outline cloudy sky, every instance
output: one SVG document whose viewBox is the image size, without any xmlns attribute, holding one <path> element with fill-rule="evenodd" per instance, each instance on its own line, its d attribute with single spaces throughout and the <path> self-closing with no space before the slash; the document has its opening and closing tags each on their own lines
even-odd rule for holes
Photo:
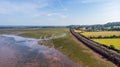
<svg viewBox="0 0 120 67">
<path fill-rule="evenodd" d="M 119 21 L 120 21 L 120 0 L 0 0 L 0 25 L 50 25 L 48 26 L 55 25 L 74 25 L 78 24 L 78 25 L 95 24 L 103 24 L 108 22 Z"/>
</svg>

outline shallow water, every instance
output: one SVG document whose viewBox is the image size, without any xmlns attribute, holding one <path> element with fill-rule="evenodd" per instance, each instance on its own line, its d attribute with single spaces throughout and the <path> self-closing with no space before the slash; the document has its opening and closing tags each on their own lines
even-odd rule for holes
<svg viewBox="0 0 120 67">
<path fill-rule="evenodd" d="M 38 44 L 38 40 L 41 40 L 39 39 L 29 38 L 19 37 L 21 36 L 7 35 L 0 35 L 0 67 L 77 67 L 79 66 L 68 59 L 68 58 L 58 51 L 53 48 L 54 47 L 48 48 L 48 47 L 44 45 L 40 45 Z"/>
</svg>

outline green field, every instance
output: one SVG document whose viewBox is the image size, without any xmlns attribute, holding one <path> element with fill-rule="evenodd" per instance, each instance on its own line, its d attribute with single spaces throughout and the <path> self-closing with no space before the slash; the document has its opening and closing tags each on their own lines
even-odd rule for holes
<svg viewBox="0 0 120 67">
<path fill-rule="evenodd" d="M 94 41 L 108 46 L 113 45 L 116 49 L 120 50 L 120 38 L 116 38 L 114 39 L 91 39 L 94 40 Z"/>
<path fill-rule="evenodd" d="M 115 48 L 115 49 L 120 50 L 120 38 L 98 38 L 100 39 L 94 38 L 96 39 L 92 38 L 92 40 L 94 40 L 96 42 L 103 44 L 107 46 L 113 45 Z M 120 36 L 120 31 L 102 31 L 100 32 L 86 32 L 80 33 L 83 35 L 89 38 L 90 37 L 99 37 L 97 36 L 107 37 L 115 35 L 116 36 Z"/>
<path fill-rule="evenodd" d="M 41 36 L 45 36 L 49 37 L 53 35 L 53 34 L 57 36 L 57 35 L 61 35 L 62 33 L 67 32 L 65 30 L 67 29 L 61 28 L 63 29 L 57 28 L 52 29 L 54 28 L 43 28 L 45 29 L 41 28 L 39 29 L 10 29 L 0 30 L 0 34 L 12 34 L 26 37 L 33 38 L 40 38 Z"/>
<path fill-rule="evenodd" d="M 84 67 L 115 67 L 115 65 L 111 63 L 109 63 L 105 61 L 102 60 L 102 58 L 97 59 L 99 58 L 97 57 L 93 54 L 90 53 L 91 49 L 85 48 L 81 46 L 82 45 L 73 40 L 73 38 L 69 31 L 69 29 L 65 28 L 50 28 L 52 29 L 47 28 L 45 29 L 39 29 L 33 30 L 35 29 L 27 30 L 14 30 L 0 31 L 2 33 L 12 34 L 14 31 L 14 35 L 16 33 L 21 33 L 16 35 L 18 35 L 26 37 L 38 38 L 42 36 L 51 36 L 52 34 L 59 35 L 63 33 L 66 33 L 67 35 L 67 36 L 56 39 L 53 39 L 53 41 L 55 48 L 56 49 L 63 53 L 65 55 L 70 59 L 75 62 L 83 66 Z"/>
</svg>

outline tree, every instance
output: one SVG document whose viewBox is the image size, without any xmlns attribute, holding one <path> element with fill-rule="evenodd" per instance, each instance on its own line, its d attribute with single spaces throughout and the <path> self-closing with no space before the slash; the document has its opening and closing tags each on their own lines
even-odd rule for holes
<svg viewBox="0 0 120 67">
<path fill-rule="evenodd" d="M 110 49 L 114 49 L 113 50 L 116 48 L 112 45 L 110 45 Z"/>
</svg>

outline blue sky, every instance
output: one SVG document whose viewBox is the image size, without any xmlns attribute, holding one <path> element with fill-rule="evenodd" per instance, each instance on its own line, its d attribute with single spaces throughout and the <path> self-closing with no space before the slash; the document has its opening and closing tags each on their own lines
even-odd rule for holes
<svg viewBox="0 0 120 67">
<path fill-rule="evenodd" d="M 48 26 L 55 25 L 78 25 L 95 24 L 103 24 L 109 22 L 120 21 L 120 0 L 0 0 L 0 25 L 50 25 Z"/>
</svg>

